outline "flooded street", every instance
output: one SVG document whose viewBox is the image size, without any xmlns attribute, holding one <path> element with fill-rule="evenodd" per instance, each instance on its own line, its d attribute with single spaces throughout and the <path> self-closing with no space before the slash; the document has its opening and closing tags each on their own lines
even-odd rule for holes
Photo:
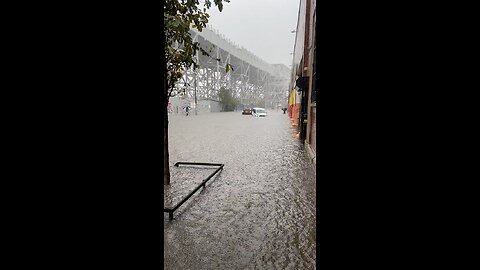
<svg viewBox="0 0 480 270">
<path fill-rule="evenodd" d="M 301 143 L 295 137 L 288 116 L 280 110 L 269 110 L 267 118 L 257 118 L 237 112 L 227 112 L 196 115 L 192 111 L 190 116 L 174 115 L 169 116 L 169 144 L 172 175 L 171 186 L 166 188 L 164 198 L 166 208 L 178 202 L 216 168 L 177 168 L 172 165 L 179 161 L 224 163 L 224 169 L 207 182 L 207 188 L 198 192 L 175 212 L 173 221 L 168 221 L 168 214 L 164 212 L 164 269 L 315 269 L 316 248 L 315 183 L 315 172 Z"/>
</svg>

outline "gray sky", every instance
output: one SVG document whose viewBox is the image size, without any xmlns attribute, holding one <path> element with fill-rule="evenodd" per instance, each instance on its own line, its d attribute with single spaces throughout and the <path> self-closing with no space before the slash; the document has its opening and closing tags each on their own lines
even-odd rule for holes
<svg viewBox="0 0 480 270">
<path fill-rule="evenodd" d="M 292 61 L 291 51 L 293 52 L 295 33 L 290 32 L 296 29 L 299 4 L 299 0 L 231 0 L 231 3 L 224 3 L 223 11 L 219 12 L 217 7 L 213 5 L 208 12 L 210 16 L 209 23 L 214 29 L 216 29 L 227 38 L 250 51 L 270 64 L 283 64 L 290 68 Z"/>
</svg>

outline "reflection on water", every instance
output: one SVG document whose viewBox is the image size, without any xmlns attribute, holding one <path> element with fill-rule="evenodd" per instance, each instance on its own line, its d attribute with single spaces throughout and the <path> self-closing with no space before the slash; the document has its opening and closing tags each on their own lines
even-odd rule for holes
<svg viewBox="0 0 480 270">
<path fill-rule="evenodd" d="M 216 113 L 194 116 L 170 116 L 170 158 L 172 169 L 172 185 L 166 190 L 164 200 L 167 207 L 179 201 L 215 169 L 181 168 L 172 167 L 175 162 L 184 161 L 224 163 L 225 168 L 207 183 L 207 188 L 198 192 L 175 212 L 175 220 L 168 222 L 168 214 L 164 214 L 164 269 L 315 269 L 315 223 L 315 173 L 303 147 L 293 136 L 293 132 L 288 117 L 280 111 L 271 110 L 266 118 L 256 118 L 236 112 Z"/>
</svg>

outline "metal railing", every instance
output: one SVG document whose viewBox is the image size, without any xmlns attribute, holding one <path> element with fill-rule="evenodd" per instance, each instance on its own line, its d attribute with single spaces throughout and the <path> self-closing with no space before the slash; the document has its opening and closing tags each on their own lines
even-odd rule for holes
<svg viewBox="0 0 480 270">
<path fill-rule="evenodd" d="M 169 214 L 169 221 L 173 220 L 173 214 L 175 210 L 176 210 L 184 203 L 197 191 L 203 186 L 203 188 L 205 188 L 206 182 L 212 178 L 216 173 L 223 169 L 224 165 L 225 164 L 215 163 L 207 163 L 187 162 L 178 162 L 173 165 L 177 167 L 180 165 L 188 165 L 209 166 L 220 166 L 216 170 L 200 183 L 200 185 L 196 187 L 193 191 L 178 203 L 172 208 L 164 208 L 164 212 L 168 212 Z"/>
</svg>

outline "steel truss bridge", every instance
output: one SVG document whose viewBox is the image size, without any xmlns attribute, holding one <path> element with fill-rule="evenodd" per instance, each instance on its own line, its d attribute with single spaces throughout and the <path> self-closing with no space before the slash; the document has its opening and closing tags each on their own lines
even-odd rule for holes
<svg viewBox="0 0 480 270">
<path fill-rule="evenodd" d="M 280 105 L 286 107 L 288 99 L 288 87 L 290 75 L 290 69 L 282 64 L 269 64 L 244 48 L 237 45 L 227 39 L 217 31 L 212 29 L 210 26 L 199 32 L 195 29 L 190 30 L 193 39 L 199 42 L 201 47 L 210 52 L 211 57 L 202 55 L 202 52 L 197 52 L 196 59 L 200 67 L 196 70 L 187 70 L 184 74 L 183 78 L 177 83 L 176 89 L 179 93 L 185 91 L 185 95 L 190 99 L 194 99 L 195 94 L 197 100 L 206 99 L 211 99 L 218 100 L 218 92 L 222 87 L 230 91 L 232 95 L 238 99 L 243 106 L 263 105 L 266 108 L 274 108 Z M 225 63 L 230 63 L 233 67 L 233 71 L 226 72 Z M 215 58 L 220 59 L 218 62 Z"/>
</svg>

